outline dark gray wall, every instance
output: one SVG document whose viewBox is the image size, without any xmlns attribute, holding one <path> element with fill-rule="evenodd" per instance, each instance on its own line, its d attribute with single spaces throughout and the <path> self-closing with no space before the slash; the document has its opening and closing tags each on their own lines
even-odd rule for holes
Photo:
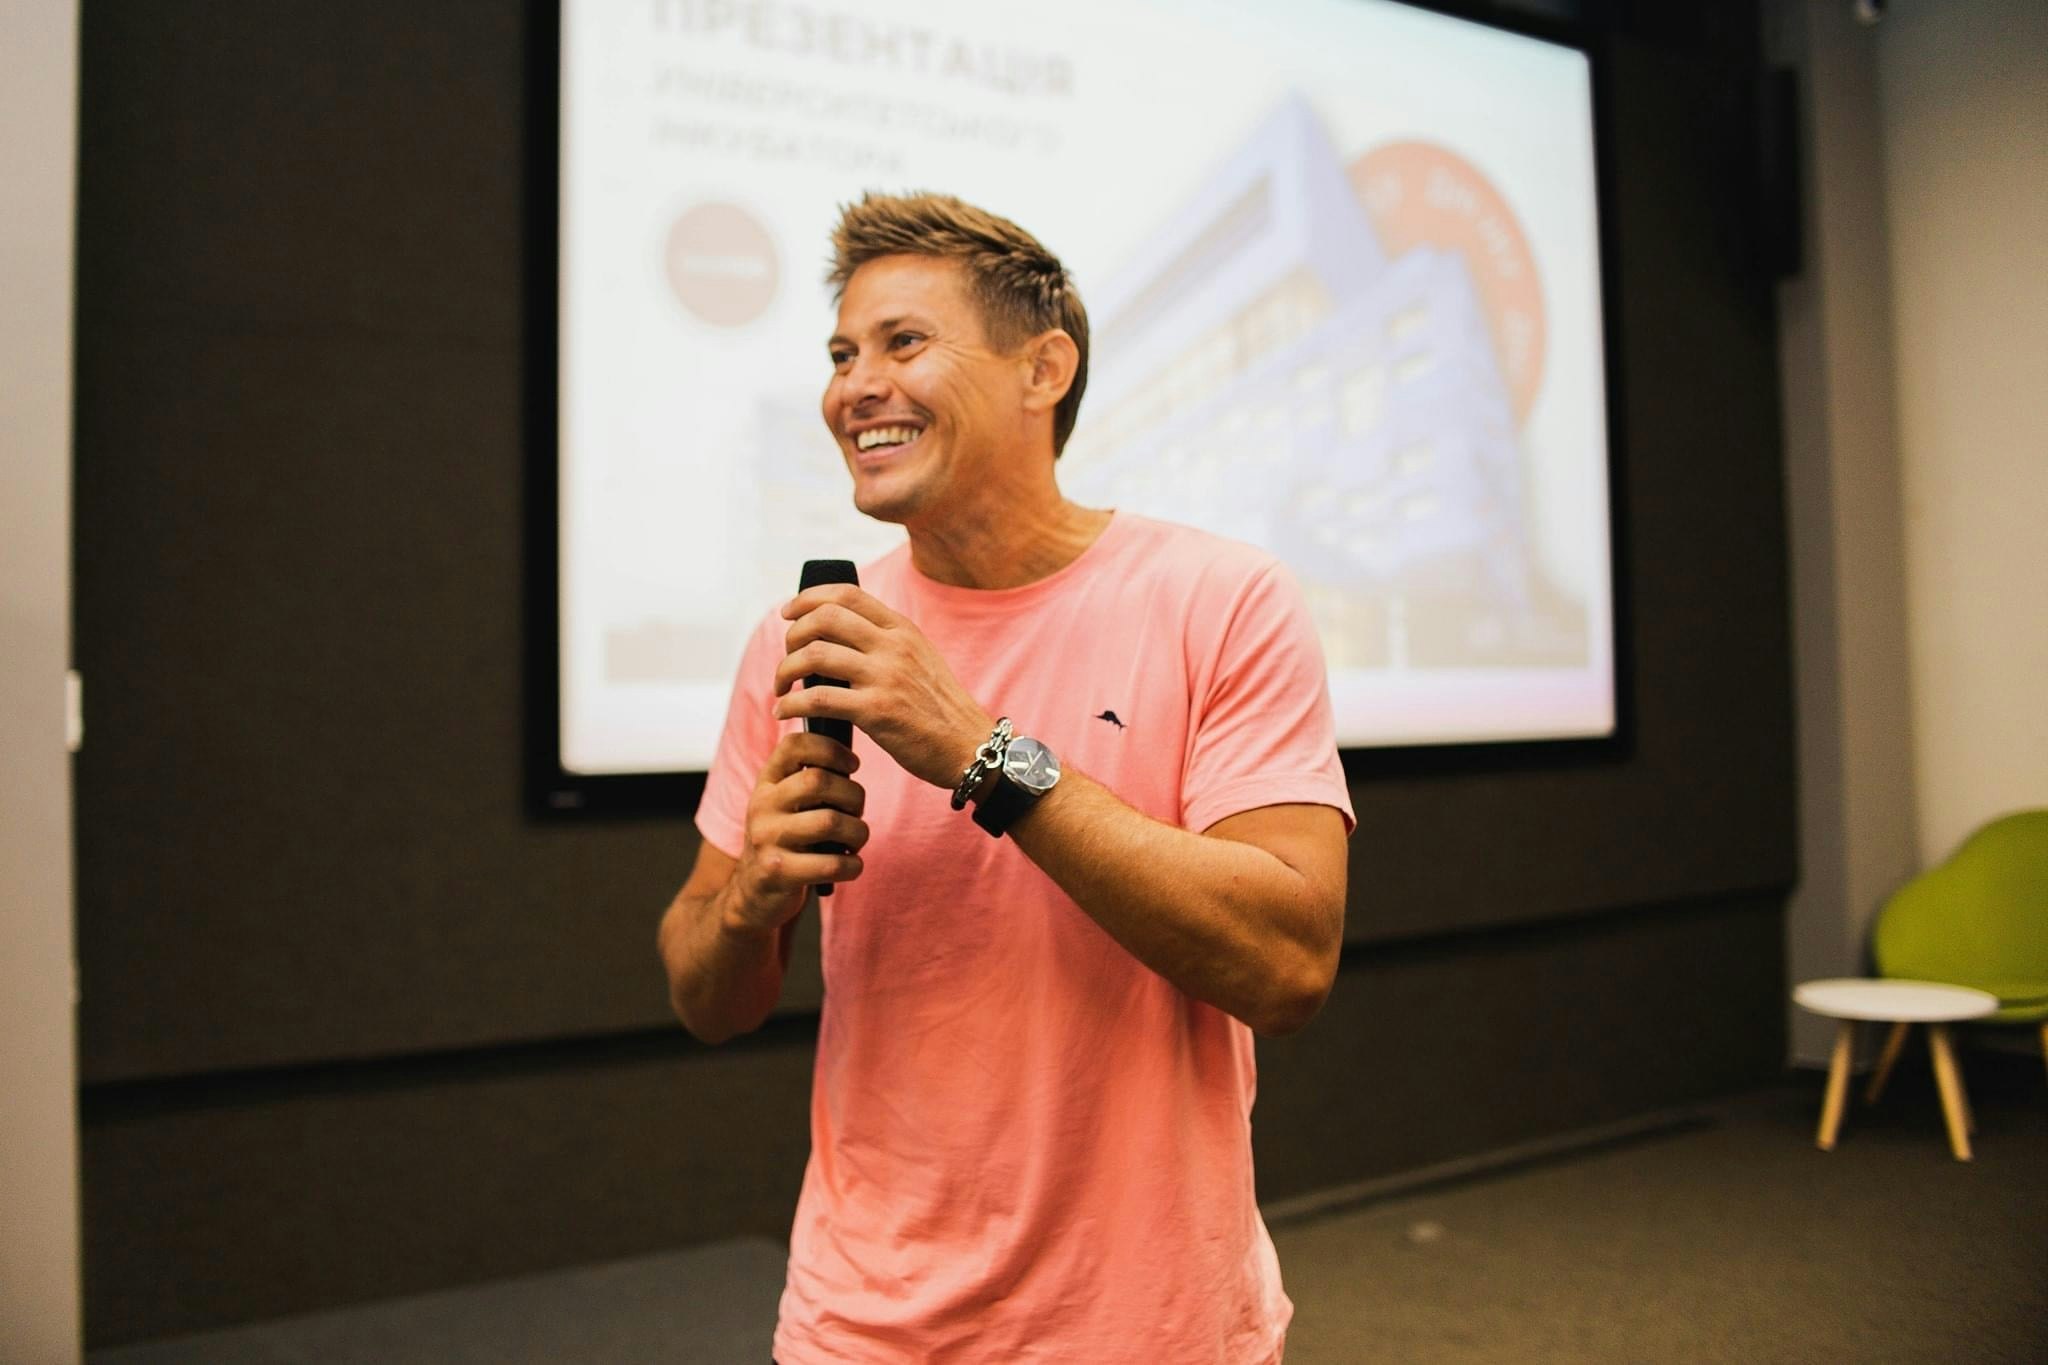
<svg viewBox="0 0 2048 1365">
<path fill-rule="evenodd" d="M 89 1089 L 82 1116 L 89 1334 L 103 1344 L 747 1234 L 785 1236 L 806 1154 L 812 1021 L 791 1018 L 716 1050 L 671 1035 Z M 1323 1015 L 1299 1036 L 1262 1044 L 1255 1135 L 1260 1198 L 1276 1200 L 1728 1093 L 1776 1073 L 1783 1055 L 1780 897 L 1764 894 L 1353 950 Z"/>
<path fill-rule="evenodd" d="M 88 742 L 76 765 L 88 1334 L 99 1344 L 785 1225 L 801 1165 L 816 956 L 807 948 L 786 1017 L 758 1040 L 707 1052 L 672 1032 L 651 944 L 655 921 L 693 856 L 695 833 L 678 819 L 538 826 L 521 815 L 523 22 L 504 4 L 92 2 L 84 10 L 79 253 L 76 650 L 86 681 Z M 1273 1198 L 1709 1094 L 1771 1074 L 1782 1054 L 1780 907 L 1794 871 L 1786 592 L 1770 286 L 1751 265 L 1746 59 L 1669 33 L 1612 44 L 1623 414 L 1621 482 L 1635 745 L 1618 761 L 1425 777 L 1357 776 L 1349 956 L 1331 1008 L 1305 1036 L 1263 1049 L 1261 1191 Z"/>
</svg>

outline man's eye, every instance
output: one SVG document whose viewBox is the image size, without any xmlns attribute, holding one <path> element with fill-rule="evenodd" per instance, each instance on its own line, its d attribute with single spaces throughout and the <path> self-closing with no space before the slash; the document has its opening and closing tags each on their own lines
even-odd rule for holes
<svg viewBox="0 0 2048 1365">
<path fill-rule="evenodd" d="M 891 345 L 897 349 L 902 349 L 923 339 L 918 334 L 902 332 L 894 335 L 891 339 Z"/>
<path fill-rule="evenodd" d="M 829 352 L 831 363 L 836 368 L 842 367 L 850 362 L 853 358 L 853 353 L 849 351 L 836 349 Z"/>
</svg>

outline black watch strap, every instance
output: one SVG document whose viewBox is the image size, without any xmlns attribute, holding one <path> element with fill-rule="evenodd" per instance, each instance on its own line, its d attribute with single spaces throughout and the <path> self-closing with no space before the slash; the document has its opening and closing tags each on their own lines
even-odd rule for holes
<svg viewBox="0 0 2048 1365">
<path fill-rule="evenodd" d="M 1015 822 L 1032 809 L 1039 799 L 1004 773 L 998 772 L 988 791 L 976 804 L 972 814 L 972 819 L 992 836 L 1001 838 Z"/>
</svg>

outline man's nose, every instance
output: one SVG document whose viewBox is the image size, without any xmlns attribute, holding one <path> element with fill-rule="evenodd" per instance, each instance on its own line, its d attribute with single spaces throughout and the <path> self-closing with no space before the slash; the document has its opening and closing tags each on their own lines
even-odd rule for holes
<svg viewBox="0 0 2048 1365">
<path fill-rule="evenodd" d="M 871 358 L 865 355 L 855 355 L 842 376 L 844 398 L 849 404 L 856 405 L 885 398 L 891 389 L 886 370 L 879 357 Z"/>
</svg>

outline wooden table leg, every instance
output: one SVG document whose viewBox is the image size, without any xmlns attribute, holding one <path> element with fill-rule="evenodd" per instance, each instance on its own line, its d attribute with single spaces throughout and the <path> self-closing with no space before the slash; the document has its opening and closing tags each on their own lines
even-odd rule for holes
<svg viewBox="0 0 2048 1365">
<path fill-rule="evenodd" d="M 1879 1063 L 1866 1092 L 1866 1104 L 1875 1104 L 1883 1091 L 1910 1027 L 1907 1021 L 1899 1021 L 1894 1023 L 1882 1051 Z"/>
<path fill-rule="evenodd" d="M 1840 1020 L 1838 1026 L 1837 1038 L 1833 1051 L 1823 1111 L 1817 1141 L 1818 1148 L 1830 1152 L 1835 1146 L 1843 1111 L 1854 1040 L 1854 1022 L 1849 1020 Z"/>
<path fill-rule="evenodd" d="M 1969 1117 L 1961 1079 L 1952 1051 L 1948 1026 L 1938 1023 L 1930 1025 L 1930 1043 L 1948 1131 L 1954 1156 L 1960 1161 L 1970 1161 L 1972 1157 L 1968 1136 Z"/>
</svg>

